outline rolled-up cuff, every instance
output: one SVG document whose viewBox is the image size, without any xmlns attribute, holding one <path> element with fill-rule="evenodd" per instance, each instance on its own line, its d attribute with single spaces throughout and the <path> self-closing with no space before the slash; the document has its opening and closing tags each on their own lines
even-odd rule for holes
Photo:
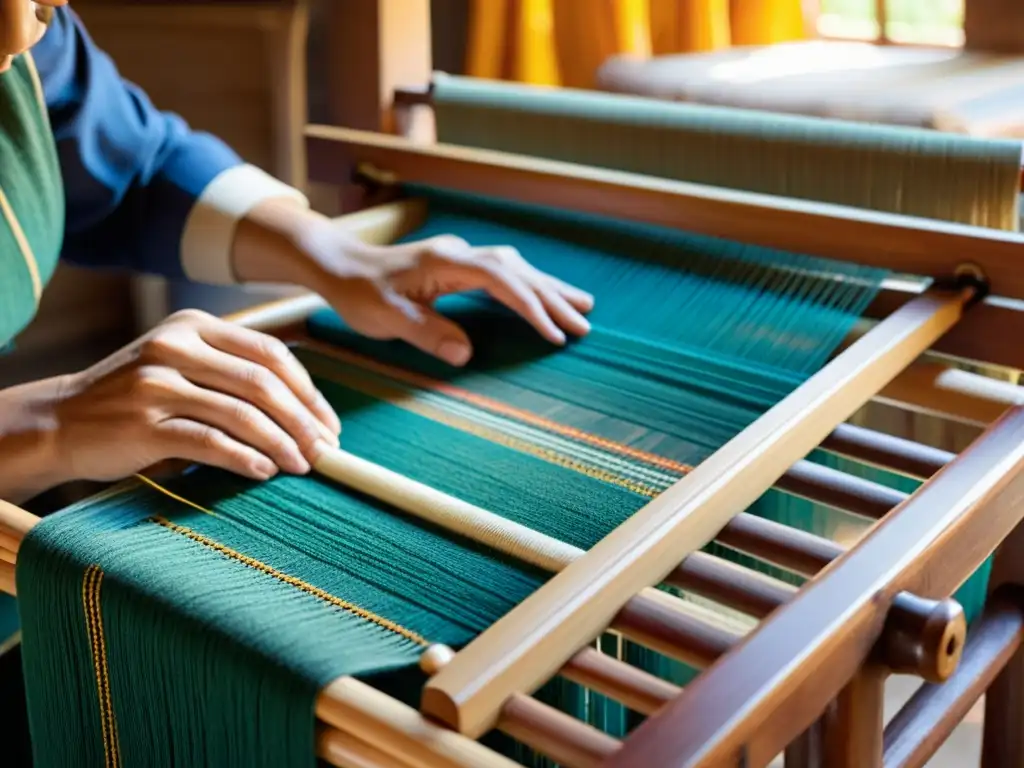
<svg viewBox="0 0 1024 768">
<path fill-rule="evenodd" d="M 181 239 L 181 260 L 183 271 L 190 281 L 212 285 L 231 285 L 237 282 L 232 269 L 232 248 L 237 224 L 257 205 L 269 199 L 290 198 L 307 207 L 309 202 L 305 195 L 252 165 L 240 165 L 222 172 L 208 184 L 190 211 Z"/>
</svg>

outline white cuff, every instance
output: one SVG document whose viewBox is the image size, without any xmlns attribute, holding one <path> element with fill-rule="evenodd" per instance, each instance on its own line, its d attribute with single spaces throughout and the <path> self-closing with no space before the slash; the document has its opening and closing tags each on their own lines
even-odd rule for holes
<svg viewBox="0 0 1024 768">
<path fill-rule="evenodd" d="M 251 210 L 263 201 L 276 198 L 290 198 L 307 207 L 309 202 L 305 195 L 252 165 L 240 165 L 222 172 L 208 184 L 189 213 L 180 243 L 181 263 L 186 277 L 193 282 L 215 285 L 231 285 L 237 282 L 232 269 L 231 256 L 236 226 Z"/>
</svg>

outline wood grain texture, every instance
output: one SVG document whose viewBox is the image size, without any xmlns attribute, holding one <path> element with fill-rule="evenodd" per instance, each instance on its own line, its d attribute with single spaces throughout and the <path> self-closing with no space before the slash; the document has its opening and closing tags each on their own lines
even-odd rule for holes
<svg viewBox="0 0 1024 768">
<path fill-rule="evenodd" d="M 961 663 L 953 676 L 942 685 L 924 684 L 886 725 L 884 737 L 884 763 L 887 768 L 923 768 L 983 694 L 1020 646 L 1024 632 L 1024 599 L 1019 588 L 1000 589 L 993 594 L 982 616 L 971 629 Z"/>
<path fill-rule="evenodd" d="M 889 317 L 677 483 L 630 518 L 461 651 L 457 658 L 426 685 L 421 707 L 425 713 L 468 735 L 479 736 L 492 727 L 503 703 L 516 691 L 532 691 L 555 672 L 572 654 L 604 630 L 620 607 L 640 590 L 663 579 L 682 558 L 707 544 L 735 514 L 759 498 L 795 461 L 808 452 L 958 320 L 970 292 L 927 295 Z"/>
<path fill-rule="evenodd" d="M 822 720 L 824 764 L 832 768 L 883 768 L 883 719 L 885 670 L 875 664 L 866 664 L 843 689 L 837 698 L 830 706 Z"/>
<path fill-rule="evenodd" d="M 1019 523 L 1024 510 L 1024 409 L 1013 408 L 966 451 L 890 515 L 866 537 L 728 655 L 688 687 L 680 697 L 633 733 L 608 768 L 643 765 L 696 767 L 734 760 L 745 749 L 753 765 L 765 763 L 814 721 L 860 669 L 880 637 L 892 596 L 904 589 L 931 598 L 951 594 Z"/>
<path fill-rule="evenodd" d="M 1024 299 L 1024 276 L 1017 266 L 1024 251 L 1024 237 L 1020 234 L 735 191 L 574 164 L 446 145 L 418 145 L 392 136 L 320 126 L 306 128 L 311 169 L 321 182 L 347 178 L 353 165 L 367 164 L 389 174 L 394 181 L 442 186 L 452 190 L 660 225 L 751 244 L 881 267 L 908 274 L 950 280 L 968 258 L 981 268 L 995 294 Z"/>
</svg>

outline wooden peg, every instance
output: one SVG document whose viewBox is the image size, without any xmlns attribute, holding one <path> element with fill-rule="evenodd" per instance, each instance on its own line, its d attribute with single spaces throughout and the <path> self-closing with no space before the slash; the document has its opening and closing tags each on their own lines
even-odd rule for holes
<svg viewBox="0 0 1024 768">
<path fill-rule="evenodd" d="M 930 600 L 902 592 L 894 602 L 887 616 L 881 651 L 885 662 L 894 673 L 915 675 L 931 683 L 945 682 L 956 669 L 962 656 L 966 639 L 967 625 L 963 609 L 954 599 Z"/>
</svg>

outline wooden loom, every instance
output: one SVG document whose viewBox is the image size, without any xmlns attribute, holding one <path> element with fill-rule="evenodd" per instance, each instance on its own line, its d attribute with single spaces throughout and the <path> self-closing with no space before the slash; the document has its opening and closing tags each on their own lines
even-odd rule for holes
<svg viewBox="0 0 1024 768">
<path fill-rule="evenodd" d="M 323 689 L 317 708 L 321 756 L 343 768 L 431 766 L 483 767 L 513 765 L 475 740 L 494 726 L 566 766 L 648 767 L 764 766 L 784 750 L 788 768 L 922 766 L 986 688 L 985 768 L 1024 768 L 1024 738 L 1016 725 L 1024 715 L 1023 584 L 1024 404 L 1016 387 L 914 362 L 927 350 L 1024 368 L 1019 345 L 1024 316 L 1013 304 L 982 293 L 1024 299 L 1024 281 L 1015 263 L 1024 253 L 1024 236 L 735 192 L 555 162 L 447 146 L 418 146 L 398 137 L 314 126 L 309 131 L 310 168 L 320 181 L 344 182 L 356 168 L 376 185 L 411 182 L 683 228 L 687 231 L 934 277 L 940 285 L 923 293 L 891 291 L 878 323 L 802 386 L 586 553 L 536 534 L 526 549 L 511 553 L 559 573 L 457 655 L 436 646 L 422 657 L 430 677 L 418 712 L 353 679 L 339 679 Z M 338 450 L 319 461 L 316 470 L 409 512 L 481 540 L 501 519 Z M 876 395 L 991 426 L 960 457 L 844 424 L 845 419 Z M 739 512 L 772 486 L 879 521 L 849 552 L 827 540 Z M 651 717 L 622 743 L 537 701 L 529 695 L 556 673 L 599 691 Z M 591 648 L 593 640 L 609 628 L 638 643 L 706 669 L 685 691 Z M 929 480 L 911 497 L 801 460 L 816 446 Z M 391 242 L 413 229 L 426 212 L 418 200 L 397 200 L 341 218 L 353 233 L 373 242 Z M 303 318 L 323 303 L 314 296 L 259 307 L 234 319 L 302 345 Z M 650 587 L 664 581 L 761 620 L 758 627 L 742 638 Z M 711 539 L 813 578 L 798 591 L 698 551 Z M 997 552 L 988 606 L 967 640 L 963 611 L 949 596 L 992 552 Z M 0 587 L 13 593 L 17 550 L 36 517 L 0 502 Z M 921 678 L 921 690 L 887 727 L 882 722 L 883 683 L 893 672 Z"/>
</svg>

